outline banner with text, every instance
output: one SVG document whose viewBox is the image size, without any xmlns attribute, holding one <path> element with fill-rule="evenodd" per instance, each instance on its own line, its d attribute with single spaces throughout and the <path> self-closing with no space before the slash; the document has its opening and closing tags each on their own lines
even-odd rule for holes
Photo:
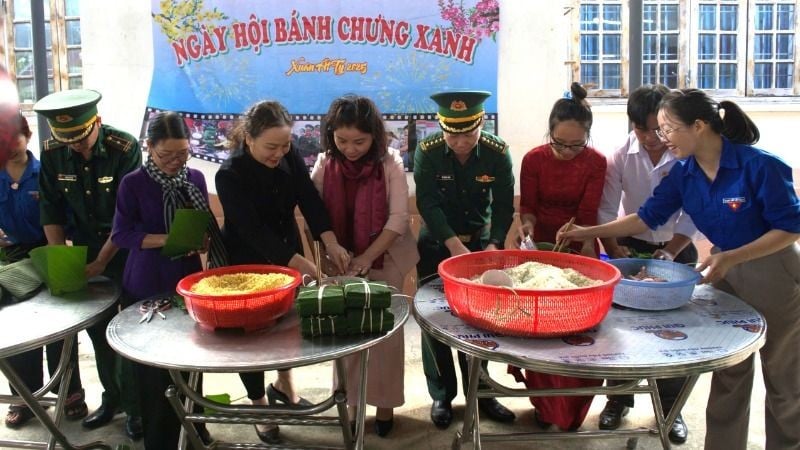
<svg viewBox="0 0 800 450">
<path fill-rule="evenodd" d="M 499 0 L 410 0 L 403 2 L 336 2 L 324 0 L 242 2 L 233 0 L 153 0 L 154 71 L 142 133 L 151 115 L 164 109 L 182 112 L 192 131 L 191 145 L 194 156 L 218 162 L 225 158 L 225 137 L 237 117 L 257 100 L 279 100 L 295 118 L 294 135 L 309 164 L 319 150 L 319 135 L 322 117 L 333 99 L 349 92 L 373 98 L 385 117 L 392 147 L 413 150 L 415 141 L 438 129 L 435 120 L 436 105 L 428 98 L 432 93 L 450 89 L 497 90 L 497 33 L 499 29 Z M 487 130 L 496 131 L 496 96 L 486 101 Z"/>
</svg>

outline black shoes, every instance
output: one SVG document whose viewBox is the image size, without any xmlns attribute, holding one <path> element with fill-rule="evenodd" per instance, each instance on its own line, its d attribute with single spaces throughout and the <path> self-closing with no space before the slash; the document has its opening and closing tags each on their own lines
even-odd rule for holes
<svg viewBox="0 0 800 450">
<path fill-rule="evenodd" d="M 502 423 L 509 423 L 515 421 L 515 414 L 501 404 L 494 398 L 480 398 L 478 401 L 478 406 L 481 412 L 487 416 L 491 420 Z"/>
<path fill-rule="evenodd" d="M 678 414 L 672 426 L 668 436 L 670 441 L 674 444 L 682 444 L 686 442 L 688 437 L 688 429 L 683 419 L 681 414 Z"/>
<path fill-rule="evenodd" d="M 374 423 L 374 427 L 375 433 L 380 437 L 386 437 L 393 427 L 393 418 L 386 420 L 381 420 L 376 418 Z"/>
<path fill-rule="evenodd" d="M 127 436 L 133 440 L 140 440 L 143 436 L 143 429 L 142 420 L 140 416 L 128 416 L 126 420 L 125 427 L 125 432 Z"/>
<path fill-rule="evenodd" d="M 255 427 L 257 435 L 261 441 L 267 444 L 274 445 L 281 443 L 281 439 L 279 435 L 279 428 L 277 425 L 273 428 L 271 428 L 266 431 L 260 431 L 257 425 Z"/>
<path fill-rule="evenodd" d="M 609 400 L 600 414 L 598 428 L 602 430 L 614 430 L 620 427 L 622 417 L 628 414 L 630 408 L 615 400 Z"/>
<path fill-rule="evenodd" d="M 434 400 L 431 408 L 430 417 L 435 426 L 440 429 L 445 429 L 449 426 L 453 419 L 452 408 L 450 401 L 438 400 Z"/>
<path fill-rule="evenodd" d="M 100 407 L 82 421 L 82 426 L 89 429 L 96 429 L 109 423 L 118 411 L 116 407 L 105 402 L 103 402 Z"/>
<path fill-rule="evenodd" d="M 300 400 L 296 404 L 291 402 L 287 395 L 276 388 L 275 388 L 271 382 L 266 389 L 266 394 L 268 401 L 269 405 L 275 405 L 278 401 L 288 406 L 304 406 L 302 407 L 314 406 L 311 402 L 304 398 L 300 397 Z"/>
<path fill-rule="evenodd" d="M 493 398 L 482 398 L 478 400 L 478 406 L 481 412 L 494 421 L 504 423 L 509 423 L 515 420 L 516 415 Z M 431 409 L 430 416 L 432 421 L 437 428 L 444 429 L 448 427 L 452 421 L 453 417 L 451 403 L 448 401 L 438 400 L 434 400 Z"/>
<path fill-rule="evenodd" d="M 630 412 L 628 407 L 617 401 L 613 400 L 609 400 L 603 410 L 600 414 L 598 427 L 603 430 L 616 430 L 621 424 L 621 419 Z M 681 414 L 678 414 L 672 425 L 668 436 L 670 441 L 674 444 L 682 444 L 686 442 L 688 437 L 688 428 L 683 419 Z"/>
</svg>

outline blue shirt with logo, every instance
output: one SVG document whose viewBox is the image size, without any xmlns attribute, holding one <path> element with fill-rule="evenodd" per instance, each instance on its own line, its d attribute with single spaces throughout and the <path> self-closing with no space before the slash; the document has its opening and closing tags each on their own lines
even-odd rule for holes
<svg viewBox="0 0 800 450">
<path fill-rule="evenodd" d="M 681 208 L 691 217 L 698 229 L 715 245 L 724 251 L 734 249 L 750 243 L 772 229 L 777 229 L 800 234 L 800 202 L 794 190 L 791 167 L 774 155 L 749 145 L 735 144 L 723 138 L 723 147 L 716 179 L 710 182 L 693 156 L 675 165 L 638 212 L 639 217 L 652 229 L 664 224 L 674 212 Z"/>
<path fill-rule="evenodd" d="M 0 170 L 0 227 L 7 235 L 13 244 L 32 244 L 44 241 L 45 237 L 39 220 L 40 216 L 38 200 L 39 193 L 38 184 L 38 177 L 40 169 L 40 162 L 28 151 L 28 164 L 18 183 L 14 183 L 6 170 Z"/>
</svg>

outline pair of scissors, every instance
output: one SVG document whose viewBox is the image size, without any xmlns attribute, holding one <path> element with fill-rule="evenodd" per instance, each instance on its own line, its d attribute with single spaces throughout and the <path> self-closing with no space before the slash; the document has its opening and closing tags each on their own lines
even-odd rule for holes
<svg viewBox="0 0 800 450">
<path fill-rule="evenodd" d="M 138 323 L 150 322 L 154 314 L 158 314 L 163 321 L 167 317 L 160 311 L 163 311 L 171 308 L 171 301 L 167 298 L 159 298 L 161 299 L 147 300 L 142 303 L 139 308 L 142 316 Z"/>
</svg>

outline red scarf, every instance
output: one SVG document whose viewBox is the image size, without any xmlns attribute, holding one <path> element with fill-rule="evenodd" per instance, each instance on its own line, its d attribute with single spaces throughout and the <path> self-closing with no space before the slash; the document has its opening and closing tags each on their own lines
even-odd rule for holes
<svg viewBox="0 0 800 450">
<path fill-rule="evenodd" d="M 388 205 L 383 166 L 380 162 L 352 161 L 330 157 L 326 162 L 323 184 L 323 199 L 331 219 L 333 231 L 344 247 L 358 255 L 362 254 L 383 230 L 388 218 Z M 382 269 L 383 257 L 382 255 L 373 262 L 372 268 Z M 350 210 L 352 215 L 347 214 Z"/>
</svg>

